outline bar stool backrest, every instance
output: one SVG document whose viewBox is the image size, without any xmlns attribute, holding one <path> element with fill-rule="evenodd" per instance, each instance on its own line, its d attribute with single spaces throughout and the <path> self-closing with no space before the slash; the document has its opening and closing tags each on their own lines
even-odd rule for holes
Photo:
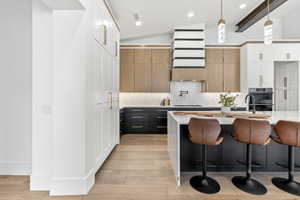
<svg viewBox="0 0 300 200">
<path fill-rule="evenodd" d="M 194 143 L 198 144 L 213 145 L 217 145 L 218 143 L 219 136 L 221 132 L 221 128 L 217 119 L 199 118 L 191 118 L 188 128 L 189 128 L 189 139 Z"/>
<path fill-rule="evenodd" d="M 233 126 L 233 136 L 237 141 L 249 144 L 265 145 L 269 143 L 270 139 L 271 131 L 271 126 L 269 122 L 270 121 L 260 120 L 254 120 L 238 118 L 234 121 Z"/>
<path fill-rule="evenodd" d="M 278 121 L 278 122 L 274 128 L 276 133 L 280 139 L 281 143 L 284 144 L 297 147 L 300 147 L 300 124 L 299 122 L 283 121 Z"/>
</svg>

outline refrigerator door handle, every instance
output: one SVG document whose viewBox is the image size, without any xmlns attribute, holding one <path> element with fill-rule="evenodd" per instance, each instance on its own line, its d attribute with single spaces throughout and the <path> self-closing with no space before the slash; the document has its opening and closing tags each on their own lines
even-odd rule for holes
<svg viewBox="0 0 300 200">
<path fill-rule="evenodd" d="M 287 89 L 284 89 L 284 100 L 287 100 Z"/>
<path fill-rule="evenodd" d="M 287 77 L 284 77 L 284 87 L 287 87 Z"/>
</svg>

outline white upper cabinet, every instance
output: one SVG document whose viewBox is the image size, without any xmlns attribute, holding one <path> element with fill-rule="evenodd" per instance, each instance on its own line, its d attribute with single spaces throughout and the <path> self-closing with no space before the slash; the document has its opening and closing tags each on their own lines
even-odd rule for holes
<svg viewBox="0 0 300 200">
<path fill-rule="evenodd" d="M 300 45 L 298 44 L 274 44 L 272 45 L 274 50 L 273 52 L 274 56 L 274 60 L 277 61 L 287 61 L 300 60 Z"/>
<path fill-rule="evenodd" d="M 274 61 L 296 61 L 300 60 L 300 44 L 282 43 L 278 43 L 270 45 L 265 45 L 262 43 L 254 44 L 249 43 L 242 47 L 241 54 L 241 89 L 243 92 L 247 92 L 249 88 L 274 88 Z"/>
</svg>

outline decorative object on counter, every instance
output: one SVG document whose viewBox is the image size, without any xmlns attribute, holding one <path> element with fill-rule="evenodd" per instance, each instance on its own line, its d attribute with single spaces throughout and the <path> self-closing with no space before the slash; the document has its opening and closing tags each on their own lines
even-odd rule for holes
<svg viewBox="0 0 300 200">
<path fill-rule="evenodd" d="M 222 94 L 220 95 L 220 99 L 219 103 L 222 104 L 221 111 L 224 113 L 230 113 L 231 111 L 231 106 L 232 108 L 235 104 L 235 101 L 238 96 L 239 95 L 233 96 L 231 96 L 229 92 L 228 94 Z"/>
<path fill-rule="evenodd" d="M 169 97 L 164 99 L 163 99 L 160 104 L 162 106 L 170 106 L 171 105 L 171 101 Z"/>
</svg>

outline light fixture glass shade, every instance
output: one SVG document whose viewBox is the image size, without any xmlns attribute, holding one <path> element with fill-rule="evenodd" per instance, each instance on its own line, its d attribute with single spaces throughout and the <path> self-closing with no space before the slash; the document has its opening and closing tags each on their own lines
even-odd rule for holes
<svg viewBox="0 0 300 200">
<path fill-rule="evenodd" d="M 273 22 L 271 20 L 267 20 L 264 25 L 264 42 L 267 46 L 268 45 L 272 44 L 273 40 Z"/>
<path fill-rule="evenodd" d="M 218 43 L 225 43 L 226 37 L 226 23 L 224 19 L 220 19 L 218 23 Z"/>
</svg>

